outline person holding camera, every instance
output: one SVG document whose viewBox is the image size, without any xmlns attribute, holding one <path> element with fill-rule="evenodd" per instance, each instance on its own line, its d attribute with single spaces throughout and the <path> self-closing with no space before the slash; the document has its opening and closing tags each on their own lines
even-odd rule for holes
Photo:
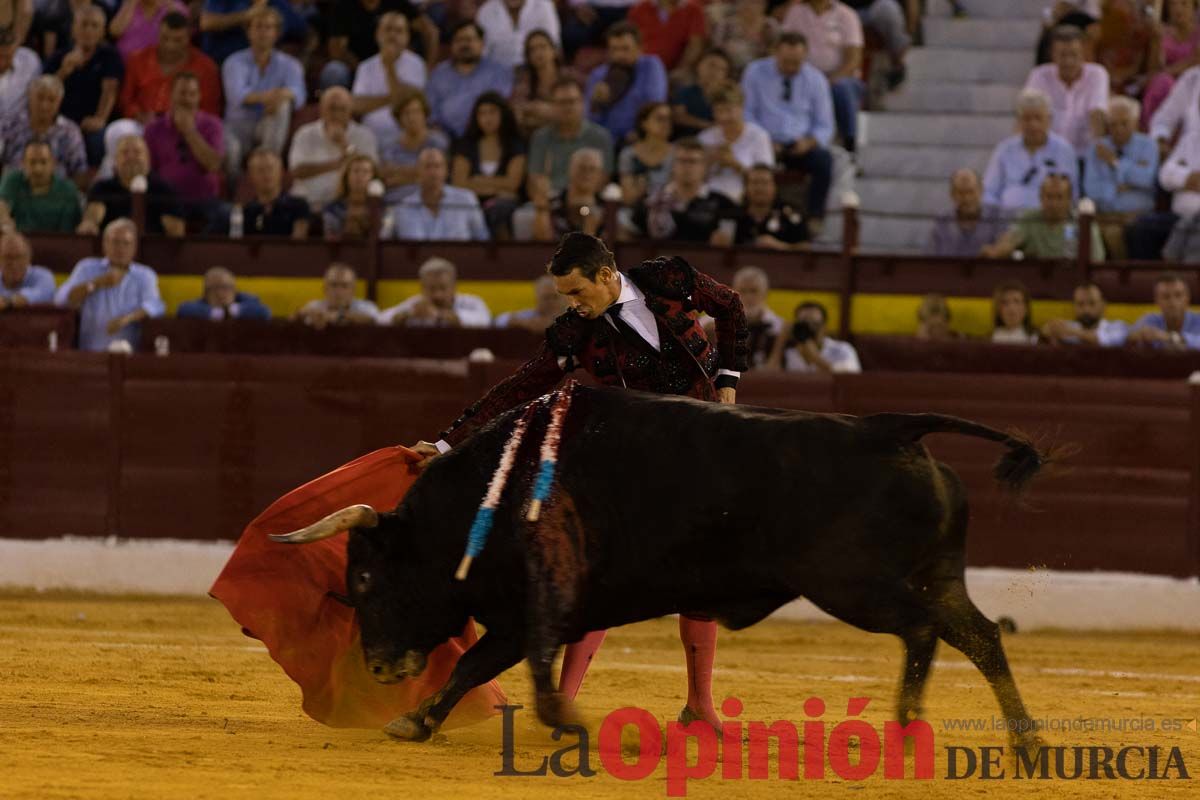
<svg viewBox="0 0 1200 800">
<path fill-rule="evenodd" d="M 788 337 L 780 337 L 769 363 L 771 367 L 788 371 L 831 374 L 836 373 L 858 373 L 862 371 L 856 349 L 849 343 L 826 336 L 827 311 L 821 303 L 808 301 L 797 306 L 794 313 L 794 321 Z"/>
</svg>

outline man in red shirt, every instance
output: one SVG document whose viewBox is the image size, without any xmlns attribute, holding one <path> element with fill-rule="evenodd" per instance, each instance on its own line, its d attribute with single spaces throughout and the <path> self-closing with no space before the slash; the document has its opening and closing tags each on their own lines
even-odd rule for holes
<svg viewBox="0 0 1200 800">
<path fill-rule="evenodd" d="M 128 59 L 120 97 L 120 105 L 123 116 L 139 120 L 144 126 L 157 114 L 165 113 L 170 107 L 172 79 L 178 72 L 193 73 L 199 81 L 201 93 L 200 110 L 218 117 L 221 115 L 221 87 L 219 71 L 215 63 L 199 49 L 190 45 L 190 33 L 188 19 L 180 13 L 173 12 L 166 15 L 161 23 L 158 44 L 137 52 Z"/>
<path fill-rule="evenodd" d="M 682 75 L 690 75 L 705 47 L 706 26 L 704 10 L 697 0 L 641 0 L 629 10 L 627 20 L 641 31 L 645 54 L 658 56 L 668 71 Z"/>
</svg>

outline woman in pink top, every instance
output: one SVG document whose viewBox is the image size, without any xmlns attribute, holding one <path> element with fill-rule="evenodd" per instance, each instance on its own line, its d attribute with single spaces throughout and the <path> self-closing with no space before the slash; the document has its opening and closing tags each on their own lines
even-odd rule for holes
<svg viewBox="0 0 1200 800">
<path fill-rule="evenodd" d="M 1163 21 L 1156 59 L 1160 70 L 1149 80 L 1142 98 L 1142 129 L 1147 128 L 1154 112 L 1166 98 L 1179 75 L 1188 69 L 1200 63 L 1200 27 L 1197 23 L 1196 0 L 1166 0 L 1163 11 Z"/>
<path fill-rule="evenodd" d="M 160 24 L 165 15 L 175 10 L 188 17 L 188 8 L 179 0 L 124 0 L 120 9 L 109 24 L 109 33 L 116 41 L 116 47 L 125 61 L 134 53 L 149 46 L 157 44 Z"/>
</svg>

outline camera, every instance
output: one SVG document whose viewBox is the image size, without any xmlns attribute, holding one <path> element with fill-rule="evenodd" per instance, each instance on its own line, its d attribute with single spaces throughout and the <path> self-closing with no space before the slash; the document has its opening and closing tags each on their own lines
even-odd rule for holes
<svg viewBox="0 0 1200 800">
<path fill-rule="evenodd" d="M 803 320 L 799 320 L 794 323 L 792 330 L 792 340 L 798 344 L 811 340 L 816 336 L 816 329 L 811 323 Z"/>
</svg>

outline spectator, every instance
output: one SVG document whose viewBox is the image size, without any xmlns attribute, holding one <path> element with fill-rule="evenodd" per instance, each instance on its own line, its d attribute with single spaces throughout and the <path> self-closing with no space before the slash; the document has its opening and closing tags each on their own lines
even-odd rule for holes
<svg viewBox="0 0 1200 800">
<path fill-rule="evenodd" d="M 171 12 L 163 18 L 157 43 L 125 57 L 126 68 L 124 81 L 121 87 L 120 102 L 122 114 L 146 126 L 158 114 L 166 113 L 170 107 L 174 77 L 182 72 L 192 73 L 200 83 L 200 109 L 218 118 L 222 112 L 220 75 L 216 64 L 200 50 L 189 44 L 190 34 L 187 17 L 180 13 Z M 130 4 L 138 0 L 125 0 Z"/>
<path fill-rule="evenodd" d="M 991 339 L 992 343 L 1032 345 L 1038 343 L 1038 335 L 1032 324 L 1030 296 L 1024 285 L 1019 282 L 1013 281 L 998 285 L 993 292 L 993 321 L 994 327 Z"/>
<path fill-rule="evenodd" d="M 350 87 L 352 74 L 357 65 L 378 53 L 377 28 L 382 15 L 391 12 L 399 12 L 407 19 L 410 32 L 415 32 L 421 43 L 428 67 L 435 63 L 439 45 L 437 28 L 419 9 L 427 4 L 407 0 L 336 0 L 329 23 L 327 49 L 329 60 L 321 72 L 319 84 L 322 89 L 334 86 Z"/>
<path fill-rule="evenodd" d="M 862 371 L 858 355 L 854 347 L 847 342 L 835 339 L 827 335 L 827 311 L 822 304 L 815 302 L 804 302 L 795 308 L 793 324 L 787 337 L 779 337 L 770 362 L 772 368 L 794 372 L 831 374 L 846 373 L 858 373 Z"/>
<path fill-rule="evenodd" d="M 1154 114 L 1171 92 L 1176 82 L 1186 71 L 1200 63 L 1200 26 L 1197 22 L 1196 0 L 1167 0 L 1163 8 L 1163 23 L 1156 53 L 1158 64 L 1153 65 L 1160 70 L 1152 75 L 1145 87 L 1142 96 L 1141 128 L 1149 129 Z"/>
<path fill-rule="evenodd" d="M 689 76 L 704 49 L 707 27 L 703 8 L 697 0 L 640 0 L 629 9 L 627 21 L 641 33 L 638 39 L 639 46 L 644 42 L 646 55 L 659 58 L 663 67 L 679 78 Z"/>
<path fill-rule="evenodd" d="M 1150 70 L 1151 57 L 1160 39 L 1161 25 L 1152 16 L 1152 5 L 1161 5 L 1161 0 L 1105 0 L 1102 16 L 1095 35 L 1089 34 L 1092 45 L 1092 55 L 1088 60 L 1093 61 L 1107 71 L 1113 94 L 1140 95 Z"/>
<path fill-rule="evenodd" d="M 544 272 L 534 281 L 535 307 L 499 314 L 494 321 L 494 326 L 498 328 L 521 328 L 536 334 L 542 334 L 556 319 L 567 311 L 567 305 L 564 296 L 559 294 L 556 289 L 553 276 Z"/>
<path fill-rule="evenodd" d="M 1042 34 L 1037 45 L 1036 56 L 1036 64 L 1044 64 L 1052 60 L 1053 33 L 1061 26 L 1071 27 L 1089 35 L 1095 31 L 1094 27 L 1101 17 L 1101 5 L 1104 0 L 1055 0 L 1044 10 L 1044 26 Z"/>
<path fill-rule="evenodd" d="M 1043 182 L 1040 191 L 1040 209 L 1024 212 L 1010 228 L 994 243 L 981 249 L 980 254 L 988 258 L 1008 258 L 1017 250 L 1021 250 L 1025 257 L 1044 259 L 1074 259 L 1078 252 L 1078 223 L 1072 207 L 1071 186 L 1068 177 L 1050 174 Z M 1103 262 L 1105 254 L 1098 224 L 1091 226 L 1091 261 Z"/>
<path fill-rule="evenodd" d="M 22 168 L 8 171 L 0 182 L 0 230 L 8 230 L 12 225 L 20 232 L 73 232 L 81 219 L 79 192 L 73 183 L 55 174 L 54 156 L 49 145 L 41 141 L 33 141 L 25 145 Z"/>
<path fill-rule="evenodd" d="M 1050 130 L 1051 115 L 1050 102 L 1045 93 L 1035 89 L 1024 89 L 1018 96 L 1016 105 L 1018 133 L 1003 140 L 993 149 L 984 177 L 984 205 L 1004 211 L 1026 210 L 1038 207 L 1040 189 L 1046 177 L 1054 173 L 1068 177 L 1072 187 L 1077 187 L 1078 164 L 1076 155 L 1070 143 Z"/>
<path fill-rule="evenodd" d="M 645 235 L 655 239 L 708 243 L 718 246 L 732 245 L 736 226 L 737 207 L 729 198 L 717 192 L 709 190 L 705 183 L 708 165 L 703 145 L 693 138 L 686 138 L 675 142 L 672 169 L 672 180 L 635 209 L 633 215 L 634 226 Z"/>
<path fill-rule="evenodd" d="M 340 174 L 348 159 L 356 154 L 367 155 L 374 160 L 379 157 L 375 136 L 370 130 L 351 119 L 352 99 L 347 89 L 334 86 L 322 92 L 320 100 L 320 118 L 297 129 L 293 137 L 289 152 L 288 162 L 294 180 L 293 193 L 307 200 L 311 208 L 321 208 L 335 199 Z"/>
<path fill-rule="evenodd" d="M 583 92 L 575 79 L 567 77 L 560 80 L 554 91 L 554 100 L 557 117 L 556 123 L 539 129 L 532 138 L 529 151 L 529 192 L 532 197 L 538 190 L 533 186 L 540 181 L 549 182 L 543 192 L 550 194 L 560 192 L 566 186 L 569 160 L 576 150 L 588 147 L 600 150 L 604 154 L 605 174 L 612 172 L 613 139 L 606 129 L 584 118 Z"/>
<path fill-rule="evenodd" d="M 532 228 L 532 238 L 538 241 L 556 241 L 567 232 L 580 231 L 596 237 L 604 226 L 605 208 L 598 195 L 604 183 L 603 156 L 598 150 L 586 148 L 575 152 L 571 157 L 568 185 L 562 192 L 550 198 L 542 197 L 533 198 L 535 213 Z"/>
<path fill-rule="evenodd" d="M 55 291 L 55 279 L 50 270 L 41 266 L 32 265 L 32 250 L 27 239 L 18 232 L 8 232 L 0 236 L 0 311 L 32 305 L 49 304 L 53 302 Z"/>
<path fill-rule="evenodd" d="M 662 64 L 655 56 L 643 55 L 641 51 L 641 35 L 636 27 L 628 23 L 617 23 L 606 33 L 608 61 L 596 67 L 589 75 L 584 93 L 589 118 L 609 131 L 614 143 L 623 143 L 634 126 L 637 112 L 646 103 L 667 101 L 668 91 L 667 76 Z"/>
<path fill-rule="evenodd" d="M 3 162 L 7 168 L 15 169 L 21 166 L 26 144 L 36 140 L 49 144 L 55 161 L 57 174 L 73 179 L 78 186 L 84 186 L 88 178 L 86 151 L 81 132 L 77 125 L 59 113 L 64 93 L 62 82 L 55 75 L 41 75 L 32 81 L 29 88 L 27 110 L 10 117 L 6 124 L 0 125 L 0 147 L 3 153 Z"/>
<path fill-rule="evenodd" d="M 113 115 L 124 71 L 124 64 L 117 50 L 104 42 L 106 18 L 101 7 L 88 3 L 75 11 L 72 26 L 73 46 L 58 51 L 45 62 L 46 73 L 56 75 L 64 84 L 64 98 L 61 109 L 62 114 L 80 127 L 85 142 L 88 165 L 97 166 L 104 155 L 104 130 Z"/>
<path fill-rule="evenodd" d="M 254 295 L 237 291 L 234 274 L 228 269 L 222 266 L 214 266 L 205 272 L 203 280 L 203 298 L 182 303 L 178 308 L 176 314 L 178 318 L 202 319 L 216 321 L 235 319 L 268 320 L 271 316 L 270 310 Z"/>
<path fill-rule="evenodd" d="M 1177 273 L 1165 273 L 1155 282 L 1154 299 L 1159 311 L 1146 314 L 1134 325 L 1127 338 L 1129 344 L 1174 350 L 1200 349 L 1200 314 L 1189 310 L 1190 300 L 1190 290 L 1188 284 Z"/>
<path fill-rule="evenodd" d="M 568 61 L 572 61 L 580 48 L 602 40 L 606 31 L 614 25 L 626 21 L 629 9 L 639 0 L 567 0 L 560 18 L 562 22 L 563 48 Z"/>
<path fill-rule="evenodd" d="M 713 119 L 712 99 L 715 93 L 727 84 L 732 76 L 732 65 L 727 55 L 719 50 L 709 50 L 702 55 L 696 67 L 697 81 L 680 87 L 676 92 L 673 101 L 673 114 L 678 136 L 694 136 L 712 125 Z"/>
<path fill-rule="evenodd" d="M 489 239 L 489 232 L 477 197 L 470 190 L 447 185 L 447 168 L 446 157 L 442 151 L 430 148 L 421 152 L 418 159 L 416 191 L 411 192 L 387 211 L 392 217 L 392 227 L 395 237 L 402 240 L 463 241 L 485 241 Z"/>
<path fill-rule="evenodd" d="M 0 124 L 21 111 L 27 104 L 27 90 L 32 80 L 42 72 L 41 61 L 34 51 L 20 46 L 21 40 L 16 39 L 12 30 L 0 27 Z"/>
<path fill-rule="evenodd" d="M 324 289 L 324 298 L 312 300 L 294 313 L 293 318 L 320 331 L 329 326 L 358 325 L 373 325 L 379 316 L 378 307 L 371 301 L 355 297 L 356 285 L 356 275 L 354 269 L 345 263 L 335 262 L 326 270 L 323 283 Z"/>
<path fill-rule="evenodd" d="M 417 180 L 417 160 L 420 152 L 428 148 L 436 149 L 446 152 L 450 145 L 445 133 L 429 127 L 429 105 L 422 91 L 413 89 L 404 94 L 391 111 L 399 127 L 399 135 L 380 143 L 381 173 L 386 186 L 390 188 L 412 184 Z"/>
<path fill-rule="evenodd" d="M 1192 132 L 1200 129 L 1200 66 L 1189 68 L 1177 79 L 1170 92 L 1150 119 L 1149 133 L 1158 143 L 1161 157 L 1170 152 L 1171 144 L 1177 137 L 1181 138 Z"/>
<path fill-rule="evenodd" d="M 137 250 L 137 228 L 128 218 L 119 218 L 105 226 L 102 241 L 103 257 L 91 257 L 80 260 L 65 283 L 57 289 L 55 304 L 80 311 L 79 345 L 81 350 L 104 351 L 115 341 L 124 341 L 136 349 L 140 336 L 140 323 L 146 319 L 161 317 L 165 309 L 159 293 L 157 276 L 151 268 L 135 261 Z"/>
<path fill-rule="evenodd" d="M 156 119 L 146 126 L 145 140 L 150 152 L 152 168 L 190 203 L 195 204 L 190 216 L 210 217 L 215 210 L 213 202 L 217 200 L 221 184 L 220 172 L 225 154 L 223 127 L 220 118 L 200 110 L 201 85 L 197 76 L 187 71 L 176 73 L 172 81 L 171 107 L 168 113 Z"/>
<path fill-rule="evenodd" d="M 487 91 L 477 99 L 466 133 L 456 144 L 453 151 L 451 182 L 454 186 L 468 189 L 476 195 L 484 210 L 484 215 L 493 236 L 507 239 L 510 234 L 510 220 L 517 205 L 520 191 L 525 182 L 526 152 L 513 112 L 502 95 Z"/>
<path fill-rule="evenodd" d="M 410 40 L 409 22 L 403 13 L 392 11 L 380 16 L 376 32 L 379 52 L 358 64 L 352 89 L 355 114 L 362 115 L 363 122 L 375 135 L 378 142 L 390 141 L 401 133 L 398 124 L 392 113 L 392 107 L 413 89 L 422 90 L 426 85 L 427 75 L 425 62 L 408 48 Z"/>
<path fill-rule="evenodd" d="M 187 17 L 188 11 L 187 6 L 178 0 L 123 0 L 119 9 L 109 24 L 109 33 L 116 43 L 116 47 L 127 64 L 132 56 L 141 50 L 152 47 L 161 39 L 162 25 L 168 16 L 176 14 L 184 18 L 184 28 L 188 27 Z"/>
<path fill-rule="evenodd" d="M 1107 71 L 1098 64 L 1084 62 L 1082 34 L 1075 28 L 1067 26 L 1054 29 L 1052 51 L 1053 63 L 1034 67 L 1025 84 L 1025 90 L 1035 89 L 1043 92 L 1050 99 L 1052 119 L 1052 131 L 1068 141 L 1080 156 L 1084 155 L 1093 140 L 1105 134 L 1105 112 L 1108 104 L 1109 80 Z"/>
<path fill-rule="evenodd" d="M 838 0 L 799 0 L 791 5 L 782 22 L 782 29 L 802 33 L 808 42 L 808 61 L 825 75 L 830 87 L 834 115 L 844 148 L 851 153 L 856 151 L 857 115 L 865 93 L 865 86 L 859 76 L 862 64 L 864 41 L 862 26 L 858 16 L 850 7 Z"/>
<path fill-rule="evenodd" d="M 372 221 L 368 187 L 371 182 L 379 177 L 379 171 L 375 163 L 368 155 L 354 155 L 347 161 L 340 176 L 337 199 L 326 206 L 322 214 L 324 235 L 329 240 L 365 240 L 370 233 Z"/>
<path fill-rule="evenodd" d="M 945 298 L 939 294 L 928 294 L 922 300 L 917 312 L 918 325 L 914 338 L 925 341 L 947 341 L 961 338 L 959 334 L 950 328 L 951 313 Z"/>
<path fill-rule="evenodd" d="M 1075 288 L 1073 294 L 1074 320 L 1052 319 L 1044 324 L 1041 332 L 1044 339 L 1054 344 L 1085 344 L 1106 347 L 1123 345 L 1128 335 L 1129 327 L 1124 321 L 1104 319 L 1105 301 L 1099 286 L 1091 282 L 1085 282 Z"/>
<path fill-rule="evenodd" d="M 709 150 L 708 156 L 712 167 L 707 181 L 710 188 L 728 197 L 736 203 L 741 203 L 745 188 L 745 175 L 754 164 L 765 164 L 774 168 L 774 151 L 769 134 L 755 123 L 746 120 L 744 114 L 744 97 L 739 87 L 731 82 L 713 95 L 713 108 L 717 124 L 703 131 L 697 139 Z"/>
<path fill-rule="evenodd" d="M 767 0 L 733 0 L 733 2 L 713 3 L 708 4 L 710 43 L 727 55 L 734 73 L 740 73 L 750 62 L 770 55 L 780 32 L 779 22 L 767 13 Z"/>
<path fill-rule="evenodd" d="M 1107 124 L 1109 135 L 1097 141 L 1088 151 L 1084 169 L 1084 194 L 1095 202 L 1099 215 L 1097 219 L 1108 252 L 1118 259 L 1125 258 L 1123 229 L 1139 215 L 1152 211 L 1155 206 L 1158 148 L 1150 137 L 1136 130 L 1139 115 L 1137 101 L 1124 97 L 1114 97 L 1110 103 Z"/>
<path fill-rule="evenodd" d="M 809 235 L 805 221 L 801 213 L 779 199 L 774 170 L 771 166 L 761 163 L 753 166 L 747 171 L 745 197 L 737 224 L 734 243 L 778 250 L 797 250 L 805 248 Z"/>
<path fill-rule="evenodd" d="M 622 149 L 619 156 L 617 169 L 620 179 L 624 205 L 631 207 L 649 195 L 659 191 L 669 181 L 671 173 L 672 149 L 670 141 L 672 135 L 671 114 L 669 106 L 664 103 L 645 104 L 639 111 L 635 123 L 636 141 Z"/>
<path fill-rule="evenodd" d="M 238 155 L 246 154 L 256 147 L 262 147 L 281 155 L 290 129 L 293 108 L 303 106 L 306 100 L 306 90 L 303 67 L 298 60 L 276 49 L 282 24 L 282 16 L 273 8 L 265 8 L 250 17 L 248 25 L 249 47 L 230 54 L 221 66 L 226 105 L 224 122 L 226 129 L 239 148 Z M 237 165 L 242 160 L 238 157 L 231 160 Z"/>
<path fill-rule="evenodd" d="M 998 239 L 1004 230 L 993 208 L 984 208 L 982 203 L 983 189 L 979 176 L 974 170 L 965 168 L 956 171 L 950 179 L 950 197 L 954 206 L 954 215 L 939 217 L 931 232 L 930 251 L 933 255 L 950 257 L 971 258 L 978 256 L 983 248 Z"/>
<path fill-rule="evenodd" d="M 33 21 L 34 13 L 34 5 L 32 0 L 9 0 L 8 7 L 7 19 L 0 23 L 2 27 L 13 31 L 15 41 L 23 42 L 28 35 Z"/>
<path fill-rule="evenodd" d="M 486 91 L 494 91 L 506 97 L 511 94 L 513 79 L 512 69 L 482 56 L 485 36 L 481 27 L 471 19 L 457 24 L 451 33 L 451 57 L 434 68 L 426 89 L 436 124 L 454 137 L 460 137 L 465 130 L 476 99 Z"/>
<path fill-rule="evenodd" d="M 898 0 L 844 0 L 850 7 L 856 10 L 864 27 L 881 39 L 892 64 L 886 74 L 888 89 L 894 89 L 903 83 L 906 75 L 905 56 L 912 42 L 913 36 L 922 13 L 921 5 L 915 0 L 905 0 L 904 9 Z M 964 16 L 958 0 L 949 0 L 954 16 L 960 17 Z"/>
<path fill-rule="evenodd" d="M 273 15 L 276 20 L 275 40 L 283 39 L 301 47 L 305 44 L 308 33 L 308 26 L 299 9 L 287 0 L 204 0 L 198 28 L 203 32 L 201 48 L 214 62 L 223 68 L 225 61 L 236 52 L 254 46 L 252 27 L 256 19 L 265 15 Z"/>
<path fill-rule="evenodd" d="M 531 32 L 542 31 L 557 48 L 561 41 L 560 21 L 554 3 L 550 0 L 486 0 L 479 8 L 474 19 L 484 31 L 485 47 L 484 56 L 511 69 L 522 63 L 524 45 Z"/>
<path fill-rule="evenodd" d="M 244 232 L 250 235 L 277 236 L 306 239 L 309 229 L 310 207 L 305 200 L 283 191 L 283 168 L 281 158 L 271 150 L 260 148 L 250 154 L 247 164 L 247 172 L 255 197 L 243 207 Z"/>
<path fill-rule="evenodd" d="M 132 216 L 132 186 L 135 179 L 140 177 L 146 180 L 146 232 L 180 237 L 184 235 L 185 225 L 178 197 L 173 188 L 155 173 L 150 172 L 150 153 L 144 139 L 136 135 L 128 135 L 118 140 L 114 161 L 114 177 L 97 181 L 90 190 L 82 221 L 77 229 L 77 233 L 96 235 L 113 221 Z"/>
<path fill-rule="evenodd" d="M 1135 238 L 1145 237 L 1165 244 L 1165 251 L 1176 260 L 1195 261 L 1200 254 L 1200 237 L 1196 218 L 1200 214 L 1200 128 L 1183 135 L 1159 170 L 1158 179 L 1163 188 L 1172 193 L 1170 214 L 1146 216 L 1138 220 L 1137 227 L 1143 228 L 1140 232 L 1130 231 L 1130 250 L 1135 251 Z M 1156 236 L 1156 231 L 1169 230 L 1169 239 L 1165 236 Z M 1142 245 L 1140 249 L 1159 249 L 1151 245 Z"/>
<path fill-rule="evenodd" d="M 746 117 L 766 130 L 775 146 L 777 158 L 786 169 L 804 172 L 810 176 L 807 201 L 810 230 L 815 234 L 820 227 L 832 178 L 832 156 L 828 148 L 833 132 L 833 120 L 829 86 L 823 74 L 813 65 L 806 63 L 807 41 L 803 35 L 795 32 L 784 32 L 776 45 L 774 57 L 753 61 L 744 71 L 741 84 L 746 100 Z"/>
<path fill-rule="evenodd" d="M 769 281 L 767 274 L 761 268 L 754 266 L 745 266 L 736 271 L 730 286 L 740 297 L 745 315 L 749 336 L 747 345 L 750 353 L 749 360 L 751 368 L 766 367 L 784 331 L 784 321 L 767 304 Z M 712 338 L 715 334 L 715 322 L 710 319 L 705 323 L 705 332 Z"/>
<path fill-rule="evenodd" d="M 527 35 L 524 44 L 524 62 L 516 71 L 511 101 L 512 107 L 523 132 L 527 135 L 539 128 L 555 122 L 554 89 L 560 78 L 570 76 L 572 71 L 564 67 L 561 52 L 547 33 L 536 29 Z"/>
<path fill-rule="evenodd" d="M 483 299 L 478 296 L 460 293 L 456 291 L 457 269 L 453 263 L 443 258 L 435 257 L 424 262 L 418 270 L 421 292 L 380 314 L 379 324 L 413 327 L 450 327 L 485 328 L 491 324 L 491 313 Z"/>
</svg>

